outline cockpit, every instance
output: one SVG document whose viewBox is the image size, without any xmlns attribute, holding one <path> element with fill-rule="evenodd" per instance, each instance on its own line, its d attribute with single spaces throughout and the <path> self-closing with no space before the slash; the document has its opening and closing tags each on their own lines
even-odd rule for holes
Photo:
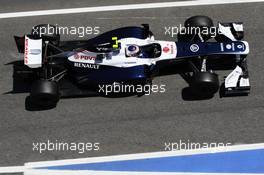
<svg viewBox="0 0 264 175">
<path fill-rule="evenodd" d="M 160 44 L 154 43 L 150 44 L 141 46 L 133 44 L 129 45 L 125 48 L 125 51 L 126 57 L 130 57 L 147 58 L 157 58 L 161 56 L 161 48 Z"/>
</svg>

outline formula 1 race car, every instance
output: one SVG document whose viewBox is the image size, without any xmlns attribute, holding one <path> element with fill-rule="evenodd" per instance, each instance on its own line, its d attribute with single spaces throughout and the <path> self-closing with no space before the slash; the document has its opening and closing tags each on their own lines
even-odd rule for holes
<svg viewBox="0 0 264 175">
<path fill-rule="evenodd" d="M 27 82 L 29 89 L 31 102 L 37 105 L 44 106 L 55 106 L 61 97 L 89 96 L 92 92 L 98 95 L 98 85 L 118 83 L 141 85 L 151 84 L 153 77 L 159 74 L 159 70 L 167 66 L 176 65 L 183 62 L 188 65 L 186 70 L 180 73 L 188 83 L 192 93 L 196 94 L 213 95 L 219 90 L 220 85 L 218 76 L 214 71 L 214 60 L 218 60 L 218 65 L 233 70 L 225 79 L 221 89 L 223 97 L 234 94 L 247 95 L 250 89 L 246 58 L 249 52 L 249 46 L 246 41 L 242 41 L 244 36 L 243 24 L 238 22 L 222 23 L 217 23 L 218 34 L 214 37 L 207 31 L 214 26 L 212 19 L 205 16 L 195 16 L 186 20 L 184 26 L 192 30 L 201 29 L 195 33 L 179 34 L 177 42 L 156 40 L 148 25 L 144 24 L 140 27 L 124 27 L 107 32 L 88 40 L 74 41 L 61 41 L 58 33 L 46 33 L 50 29 L 56 32 L 56 26 L 45 24 L 35 26 L 30 34 L 20 37 L 15 36 L 17 47 L 20 53 L 24 53 L 24 62 L 14 66 L 14 79 L 22 78 L 23 82 Z"/>
</svg>

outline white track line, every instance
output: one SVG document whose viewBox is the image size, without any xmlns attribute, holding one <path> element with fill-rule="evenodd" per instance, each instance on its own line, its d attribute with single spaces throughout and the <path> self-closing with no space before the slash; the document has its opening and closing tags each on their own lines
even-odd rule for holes
<svg viewBox="0 0 264 175">
<path fill-rule="evenodd" d="M 3 173 L 16 173 L 23 172 L 27 169 L 26 168 L 25 166 L 10 166 L 8 167 L 0 167 L 0 174 Z"/>
<path fill-rule="evenodd" d="M 88 171 L 84 170 L 76 171 L 74 169 L 74 173 L 73 171 L 58 170 L 60 171 L 52 170 L 31 170 L 25 172 L 24 175 L 264 175 L 262 174 L 258 174 L 240 173 L 188 173 L 182 172 L 178 173 L 172 172 L 135 172 L 117 171 Z"/>
<path fill-rule="evenodd" d="M 46 10 L 32 11 L 20 12 L 4 13 L 0 13 L 0 19 L 9 18 L 21 17 L 36 16 L 50 15 L 67 14 L 81 13 L 96 12 L 112 11 L 129 10 L 143 9 L 160 8 L 174 7 L 191 6 L 211 5 L 222 4 L 246 3 L 260 2 L 264 2 L 264 0 L 197 0 L 195 1 L 186 1 L 170 2 L 152 3 L 136 4 L 124 5 L 104 6 L 92 7 L 76 8 L 62 9 Z"/>
<path fill-rule="evenodd" d="M 104 162 L 113 161 L 122 161 L 126 160 L 143 159 L 147 158 L 149 159 L 153 158 L 168 157 L 176 156 L 191 155 L 216 153 L 225 152 L 242 151 L 251 150 L 264 149 L 264 143 L 260 143 L 256 144 L 253 144 L 235 145 L 223 147 L 211 148 L 204 148 L 191 150 L 187 150 L 165 151 L 160 152 L 140 153 L 133 154 L 117 155 L 110 156 L 96 157 L 85 158 L 73 159 L 69 159 L 59 160 L 49 161 L 33 162 L 24 164 L 28 167 L 32 167 L 53 166 L 57 165 L 56 166 L 68 164 L 92 163 Z"/>
<path fill-rule="evenodd" d="M 120 155 L 113 156 L 95 157 L 86 158 L 72 159 L 49 161 L 33 162 L 25 163 L 25 166 L 16 166 L 4 167 L 0 167 L 0 174 L 3 173 L 13 173 L 18 172 L 33 171 L 32 167 L 33 168 L 47 166 L 53 166 L 66 165 L 73 164 L 90 163 L 94 163 L 112 161 L 133 160 L 138 159 L 142 159 L 149 158 L 147 159 L 162 157 L 180 156 L 185 155 L 189 155 L 204 154 L 222 152 L 240 151 L 253 150 L 260 149 L 264 149 L 264 143 L 260 143 L 258 144 L 254 144 L 238 145 L 230 146 L 219 148 L 208 148 L 193 150 L 183 150 L 163 152 L 145 153 L 134 154 Z M 36 171 L 38 170 L 33 170 Z"/>
</svg>

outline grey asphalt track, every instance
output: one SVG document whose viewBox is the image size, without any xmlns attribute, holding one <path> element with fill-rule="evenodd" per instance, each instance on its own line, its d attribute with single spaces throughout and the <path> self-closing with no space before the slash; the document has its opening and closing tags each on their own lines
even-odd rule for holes
<svg viewBox="0 0 264 175">
<path fill-rule="evenodd" d="M 248 4 L 218 5 L 211 6 L 189 7 L 139 10 L 59 15 L 20 18 L 0 19 L 0 124 L 0 166 L 21 165 L 26 162 L 109 155 L 144 152 L 160 151 L 164 150 L 164 142 L 177 142 L 181 141 L 198 142 L 220 142 L 236 144 L 247 143 L 257 143 L 264 142 L 264 55 L 263 28 L 264 3 L 252 3 Z M 12 67 L 3 64 L 20 59 L 12 35 L 22 35 L 29 32 L 34 25 L 41 23 L 58 24 L 62 26 L 99 26 L 102 32 L 118 27 L 129 25 L 139 25 L 143 23 L 149 23 L 157 39 L 170 40 L 176 39 L 164 34 L 164 26 L 177 26 L 190 16 L 199 14 L 210 16 L 216 21 L 241 21 L 245 22 L 246 39 L 250 44 L 251 52 L 248 58 L 248 63 L 252 88 L 251 94 L 247 97 L 221 98 L 217 95 L 212 99 L 200 101 L 186 101 L 182 99 L 181 90 L 188 85 L 179 75 L 171 75 L 155 78 L 154 84 L 166 84 L 166 92 L 152 94 L 148 96 L 116 98 L 92 97 L 61 100 L 55 109 L 33 112 L 25 110 L 25 97 L 29 94 L 4 94 L 12 89 Z M 69 142 L 100 142 L 100 151 L 93 151 L 82 154 L 66 151 L 55 151 L 45 152 L 41 154 L 32 150 L 32 142 L 47 142 L 47 140 Z M 6 12 L 30 10 L 30 6 L 0 0 L 1 8 L 0 12 Z M 38 2 L 33 9 L 52 9 L 53 5 L 47 1 Z M 88 3 L 80 0 L 72 3 L 74 7 L 87 6 L 96 6 L 95 2 Z M 78 36 L 63 36 L 63 39 L 78 39 Z M 25 1 L 25 4 L 30 3 L 35 4 L 35 1 Z M 54 5 L 63 8 L 69 7 L 65 5 Z M 99 0 L 99 5 L 108 5 Z M 121 1 L 112 1 L 116 4 Z"/>
</svg>

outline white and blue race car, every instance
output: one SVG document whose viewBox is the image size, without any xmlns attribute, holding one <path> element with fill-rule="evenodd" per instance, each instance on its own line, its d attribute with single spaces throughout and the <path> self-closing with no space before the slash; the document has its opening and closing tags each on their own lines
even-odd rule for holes
<svg viewBox="0 0 264 175">
<path fill-rule="evenodd" d="M 35 26 L 31 33 L 22 37 L 14 36 L 19 52 L 24 53 L 24 61 L 14 63 L 14 80 L 20 79 L 24 82 L 28 82 L 28 89 L 32 103 L 45 106 L 56 105 L 58 101 L 61 97 L 67 97 L 86 96 L 91 95 L 91 91 L 98 95 L 98 85 L 106 84 L 121 83 L 137 85 L 138 84 L 144 85 L 151 84 L 153 78 L 158 75 L 161 70 L 165 70 L 167 66 L 177 68 L 177 64 L 183 64 L 184 69 L 174 71 L 181 74 L 188 83 L 191 90 L 194 94 L 211 95 L 215 94 L 219 89 L 220 85 L 218 76 L 214 71 L 220 68 L 233 70 L 225 79 L 221 89 L 223 95 L 239 94 L 244 95 L 249 93 L 250 87 L 246 59 L 246 57 L 249 53 L 249 43 L 243 40 L 244 32 L 242 23 L 231 22 L 229 23 L 218 23 L 217 28 L 219 32 L 213 39 L 211 34 L 202 31 L 214 27 L 213 22 L 209 17 L 203 16 L 195 16 L 185 20 L 185 28 L 200 29 L 198 33 L 192 34 L 178 35 L 178 42 L 172 41 L 167 41 L 155 40 L 153 33 L 149 30 L 149 26 L 146 24 L 141 27 L 124 27 L 107 32 L 89 40 L 73 41 L 60 41 L 60 34 L 39 34 L 42 29 L 46 27 L 57 28 L 53 25 L 45 24 Z M 14 92 L 18 92 L 22 91 L 14 87 Z"/>
</svg>

